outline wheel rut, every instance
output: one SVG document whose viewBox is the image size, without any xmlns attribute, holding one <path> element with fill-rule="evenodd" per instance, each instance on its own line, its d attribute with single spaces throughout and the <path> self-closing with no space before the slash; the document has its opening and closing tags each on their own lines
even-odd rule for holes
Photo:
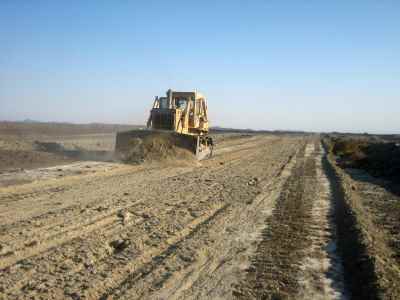
<svg viewBox="0 0 400 300">
<path fill-rule="evenodd" d="M 334 246 L 336 230 L 332 218 L 333 212 L 333 199 L 330 194 L 330 187 L 321 165 L 323 154 L 318 139 L 314 139 L 302 147 L 296 156 L 296 163 L 290 175 L 284 184 L 271 216 L 265 220 L 265 227 L 261 234 L 259 243 L 241 280 L 234 285 L 233 297 L 237 299 L 346 299 L 347 295 L 344 285 L 342 262 Z"/>
</svg>

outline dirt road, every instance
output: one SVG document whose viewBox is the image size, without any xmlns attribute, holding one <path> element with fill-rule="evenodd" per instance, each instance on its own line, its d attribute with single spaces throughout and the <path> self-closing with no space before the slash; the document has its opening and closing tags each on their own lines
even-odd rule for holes
<svg viewBox="0 0 400 300">
<path fill-rule="evenodd" d="M 318 137 L 256 136 L 221 141 L 213 159 L 199 163 L 155 164 L 133 166 L 108 163 L 82 164 L 38 172 L 51 175 L 34 177 L 31 173 L 27 180 L 0 187 L 0 299 L 7 299 L 287 299 L 345 299 L 350 297 L 346 287 L 342 260 L 336 249 L 337 240 L 330 180 L 322 165 L 325 154 Z"/>
</svg>

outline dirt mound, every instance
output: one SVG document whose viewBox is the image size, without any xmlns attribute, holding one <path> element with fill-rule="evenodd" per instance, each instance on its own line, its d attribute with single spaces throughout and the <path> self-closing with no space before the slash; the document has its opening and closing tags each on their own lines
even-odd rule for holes
<svg viewBox="0 0 400 300">
<path fill-rule="evenodd" d="M 367 157 L 359 162 L 360 167 L 368 170 L 373 176 L 380 177 L 384 177 L 389 178 L 396 181 L 396 182 L 400 183 L 400 147 L 393 143 L 380 143 L 376 144 L 372 144 L 365 147 L 364 151 Z"/>
<path fill-rule="evenodd" d="M 332 152 L 339 157 L 339 166 L 346 168 L 356 168 L 365 170 L 374 177 L 380 177 L 388 179 L 398 183 L 400 183 L 400 147 L 395 143 L 369 142 L 365 140 L 338 138 L 333 138 L 330 143 Z"/>
<path fill-rule="evenodd" d="M 336 155 L 347 158 L 349 158 L 352 160 L 359 160 L 365 158 L 365 154 L 363 150 L 364 147 L 367 146 L 367 142 L 362 140 L 350 139 L 343 139 L 337 138 L 339 139 L 333 139 L 332 142 L 332 152 Z"/>
<path fill-rule="evenodd" d="M 129 142 L 129 149 L 121 157 L 124 162 L 131 163 L 153 162 L 178 160 L 191 161 L 195 159 L 194 154 L 185 147 L 177 146 L 183 143 L 177 136 L 171 135 L 164 135 L 160 134 L 156 135 L 146 136 L 142 138 L 132 138 Z"/>
</svg>

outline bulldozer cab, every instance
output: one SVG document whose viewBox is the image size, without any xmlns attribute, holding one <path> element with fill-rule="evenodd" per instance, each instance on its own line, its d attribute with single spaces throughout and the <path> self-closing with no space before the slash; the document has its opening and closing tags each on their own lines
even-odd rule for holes
<svg viewBox="0 0 400 300">
<path fill-rule="evenodd" d="M 187 105 L 188 99 L 183 97 L 178 98 L 174 98 L 170 106 L 169 99 L 165 97 L 162 97 L 158 98 L 159 105 L 154 105 L 156 106 L 152 108 L 155 109 L 169 109 L 174 108 L 183 110 L 185 109 Z M 157 99 L 156 97 L 156 101 L 157 103 Z"/>
</svg>

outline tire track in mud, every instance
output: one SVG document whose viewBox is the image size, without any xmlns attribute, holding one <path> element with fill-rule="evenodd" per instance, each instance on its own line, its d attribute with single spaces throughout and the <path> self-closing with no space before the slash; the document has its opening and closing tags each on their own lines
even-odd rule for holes
<svg viewBox="0 0 400 300">
<path fill-rule="evenodd" d="M 318 141 L 314 139 L 314 144 L 309 144 L 297 154 L 296 165 L 283 187 L 282 191 L 272 214 L 266 221 L 266 225 L 256 250 L 242 280 L 234 286 L 233 295 L 236 299 L 346 299 L 340 258 L 333 247 L 335 239 L 335 229 L 331 219 L 333 212 L 330 208 L 333 200 L 329 193 L 329 183 L 321 167 L 321 154 Z"/>
<path fill-rule="evenodd" d="M 313 202 L 311 232 L 310 231 L 311 246 L 308 250 L 306 256 L 301 265 L 301 271 L 299 279 L 300 288 L 297 299 L 334 300 L 345 300 L 350 298 L 345 286 L 342 260 L 337 250 L 337 234 L 335 222 L 335 209 L 334 204 L 335 200 L 331 192 L 331 184 L 322 167 L 323 160 L 326 154 L 320 143 L 316 141 L 315 146 L 316 178 L 315 182 L 316 190 L 315 201 Z"/>
<path fill-rule="evenodd" d="M 371 256 L 366 241 L 365 233 L 361 229 L 359 217 L 357 213 L 352 206 L 345 192 L 343 183 L 328 155 L 323 156 L 323 167 L 328 177 L 331 184 L 331 193 L 335 200 L 335 222 L 337 230 L 338 245 L 338 249 L 343 260 L 344 276 L 345 283 L 351 298 L 352 299 L 393 299 L 390 297 L 385 297 L 381 288 L 375 267 L 375 258 Z M 327 146 L 323 144 L 325 151 L 327 151 Z"/>
<path fill-rule="evenodd" d="M 305 197 L 306 188 L 305 177 L 315 176 L 315 167 L 312 159 L 305 159 L 306 147 L 303 147 L 296 157 L 296 165 L 293 170 L 292 173 L 284 184 L 282 191 L 271 216 L 267 219 L 265 228 L 262 233 L 262 239 L 258 245 L 249 267 L 246 271 L 245 279 L 243 280 L 234 287 L 233 296 L 239 299 L 277 299 L 286 298 L 297 293 L 299 286 L 297 279 L 300 269 L 300 263 L 304 257 L 304 251 L 310 246 L 311 242 L 308 237 L 311 229 L 307 226 L 311 218 L 312 202 Z"/>
<path fill-rule="evenodd" d="M 139 225 L 136 217 L 132 224 L 126 224 L 129 226 L 123 226 L 120 221 L 114 224 L 110 224 L 105 228 L 100 226 L 101 230 L 100 236 L 92 235 L 91 233 L 96 231 L 99 235 L 99 227 L 95 227 L 103 224 L 92 224 L 91 227 L 92 228 L 91 232 L 87 232 L 83 228 L 79 236 L 74 237 L 72 240 L 66 240 L 64 235 L 64 240 L 60 240 L 59 248 L 48 244 L 44 244 L 45 250 L 38 258 L 31 258 L 38 262 L 32 262 L 31 265 L 40 264 L 40 260 L 45 259 L 48 254 L 44 252 L 57 253 L 61 265 L 66 257 L 74 256 L 74 251 L 71 251 L 71 247 L 78 249 L 80 248 L 89 250 L 87 243 L 91 243 L 91 241 L 101 247 L 108 244 L 107 240 L 112 241 L 112 236 L 121 236 L 132 230 L 132 225 L 134 226 Z M 91 259 L 91 265 L 101 264 L 103 268 L 109 264 L 108 259 L 113 252 L 108 249 L 104 249 L 107 251 L 102 251 L 102 255 L 96 255 L 96 259 Z M 85 268 L 82 264 L 78 264 L 77 267 L 67 269 L 70 272 L 77 273 Z M 112 215 L 107 218 L 117 219 L 117 215 Z M 23 280 L 19 280 L 17 288 L 25 281 Z M 185 227 L 186 220 L 182 219 L 183 222 L 181 226 Z M 140 237 L 136 228 L 136 240 Z M 141 235 L 147 235 L 149 234 L 145 231 Z M 90 276 L 82 274 L 80 276 L 88 277 Z M 22 260 L 26 261 L 28 257 L 26 257 Z M 143 203 L 139 203 L 136 205 L 143 205 Z M 29 257 L 34 256 L 33 252 Z M 25 280 L 30 280 L 28 276 Z M 38 245 L 40 251 L 40 242 Z M 85 240 L 85 244 L 81 243 Z M 25 272 L 26 276 L 29 272 Z M 68 232 L 66 236 L 70 235 Z M 144 205 L 142 208 L 146 208 Z M 148 223 L 144 223 L 145 226 Z M 100 267 L 96 269 L 100 270 Z M 102 235 L 103 237 L 99 239 Z M 98 243 L 99 241 L 103 242 Z"/>
<path fill-rule="evenodd" d="M 117 298 L 121 297 L 124 291 L 132 288 L 138 280 L 142 279 L 157 268 L 166 260 L 177 253 L 183 246 L 186 239 L 190 239 L 194 237 L 196 233 L 208 226 L 211 222 L 226 210 L 230 206 L 227 204 L 218 206 L 212 213 L 206 215 L 201 218 L 196 219 L 196 222 L 188 226 L 174 238 L 166 241 L 166 248 L 157 248 L 156 253 L 148 252 L 146 253 L 146 257 L 142 258 L 143 264 L 132 272 L 132 268 L 128 265 L 127 268 L 130 272 L 127 277 L 123 274 L 124 278 L 122 281 L 114 277 L 111 283 L 111 288 L 106 287 L 106 292 L 99 297 L 96 295 L 99 299 L 107 299 L 112 295 Z M 165 272 L 161 279 L 153 283 L 155 287 L 162 286 L 163 282 L 167 280 L 171 273 Z M 98 291 L 97 285 L 91 293 L 89 290 L 88 294 L 97 293 Z M 184 261 L 190 261 L 191 257 L 180 257 Z M 143 297 L 143 294 L 137 294 L 139 298 Z M 116 287 L 114 282 L 117 282 L 121 281 Z"/>
</svg>

